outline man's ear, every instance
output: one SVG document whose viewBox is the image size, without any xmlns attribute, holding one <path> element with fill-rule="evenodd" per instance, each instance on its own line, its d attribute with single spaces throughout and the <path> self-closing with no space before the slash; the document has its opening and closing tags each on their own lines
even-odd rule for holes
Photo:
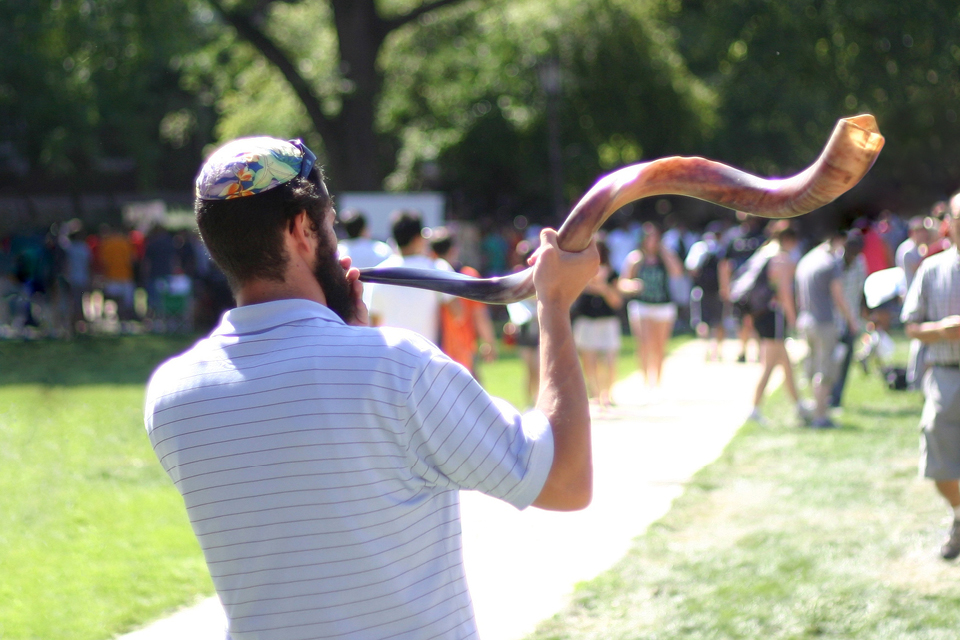
<svg viewBox="0 0 960 640">
<path fill-rule="evenodd" d="M 315 239 L 316 233 L 315 233 L 309 217 L 305 210 L 301 210 L 297 215 L 290 219 L 287 230 L 295 244 L 301 247 L 308 252 L 312 252 L 312 247 L 311 242 Z"/>
</svg>

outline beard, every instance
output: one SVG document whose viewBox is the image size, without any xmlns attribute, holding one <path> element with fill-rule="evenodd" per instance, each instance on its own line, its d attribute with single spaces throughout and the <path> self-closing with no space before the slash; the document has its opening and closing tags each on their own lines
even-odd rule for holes
<svg viewBox="0 0 960 640">
<path fill-rule="evenodd" d="M 351 287 L 346 278 L 346 273 L 339 262 L 336 244 L 330 242 L 329 237 L 321 231 L 320 236 L 321 240 L 317 246 L 313 274 L 323 291 L 326 301 L 326 305 L 345 322 L 349 323 L 353 318 L 355 310 Z"/>
</svg>

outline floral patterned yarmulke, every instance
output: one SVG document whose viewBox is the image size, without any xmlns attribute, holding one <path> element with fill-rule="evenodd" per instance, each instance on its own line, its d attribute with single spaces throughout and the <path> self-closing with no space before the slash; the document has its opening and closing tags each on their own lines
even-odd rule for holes
<svg viewBox="0 0 960 640">
<path fill-rule="evenodd" d="M 196 196 L 202 200 L 222 200 L 248 196 L 267 191 L 289 181 L 300 174 L 304 158 L 304 152 L 291 142 L 263 136 L 237 139 L 226 144 L 214 152 L 204 164 L 196 180 Z"/>
</svg>

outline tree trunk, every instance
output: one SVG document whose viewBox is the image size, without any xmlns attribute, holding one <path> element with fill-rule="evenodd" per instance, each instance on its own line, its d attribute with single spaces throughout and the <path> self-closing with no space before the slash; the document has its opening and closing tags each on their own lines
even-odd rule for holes
<svg viewBox="0 0 960 640">
<path fill-rule="evenodd" d="M 384 168 L 392 165 L 393 159 L 380 158 L 381 148 L 375 127 L 377 101 L 384 79 L 376 66 L 379 52 L 387 34 L 429 12 L 463 0 L 432 0 L 387 21 L 378 14 L 375 0 L 331 0 L 338 40 L 342 75 L 351 85 L 341 96 L 342 108 L 336 117 L 326 117 L 310 83 L 300 74 L 295 61 L 265 34 L 259 25 L 264 17 L 264 12 L 273 0 L 261 0 L 251 14 L 227 9 L 220 0 L 207 0 L 237 31 L 238 35 L 249 42 L 282 73 L 304 106 L 313 125 L 323 139 L 327 155 L 326 172 L 335 191 L 380 191 L 386 172 Z"/>
<path fill-rule="evenodd" d="M 328 148 L 336 147 L 335 155 L 343 162 L 331 167 L 331 178 L 342 190 L 361 191 L 380 191 L 385 176 L 379 156 L 379 143 L 375 128 L 376 103 L 383 83 L 382 75 L 377 68 L 377 58 L 386 33 L 385 25 L 377 13 L 374 0 L 333 0 L 332 4 L 336 29 L 338 33 L 341 73 L 351 83 L 351 89 L 342 95 L 342 109 L 336 119 L 334 140 L 324 140 Z"/>
</svg>

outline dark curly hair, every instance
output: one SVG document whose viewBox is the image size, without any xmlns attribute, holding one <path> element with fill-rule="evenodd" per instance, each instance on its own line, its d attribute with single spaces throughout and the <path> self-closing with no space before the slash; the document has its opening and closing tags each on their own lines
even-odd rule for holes
<svg viewBox="0 0 960 640">
<path fill-rule="evenodd" d="M 323 177 L 315 166 L 307 179 L 299 177 L 272 189 L 254 195 L 224 200 L 197 200 L 195 204 L 196 218 L 200 234 L 213 260 L 225 274 L 234 293 L 246 282 L 260 279 L 282 282 L 288 258 L 284 249 L 283 232 L 301 211 L 306 211 L 314 231 L 320 230 L 325 215 L 333 203 L 322 184 Z"/>
</svg>

